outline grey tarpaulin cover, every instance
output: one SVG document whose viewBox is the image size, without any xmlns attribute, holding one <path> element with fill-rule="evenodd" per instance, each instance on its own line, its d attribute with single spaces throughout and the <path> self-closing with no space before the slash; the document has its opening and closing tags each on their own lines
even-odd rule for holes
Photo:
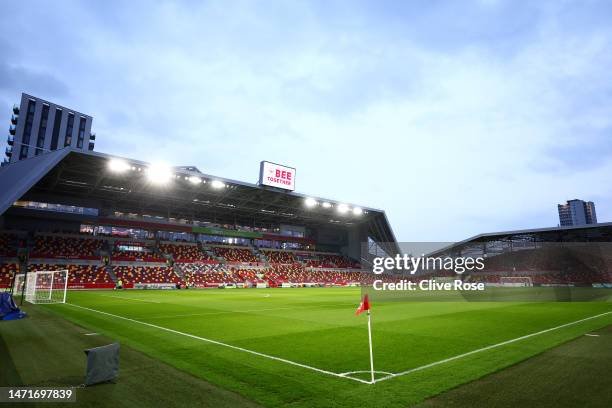
<svg viewBox="0 0 612 408">
<path fill-rule="evenodd" d="M 120 347 L 119 343 L 114 343 L 112 344 L 85 350 L 87 357 L 87 366 L 85 383 L 87 386 L 115 379 L 119 373 L 119 351 Z"/>
</svg>

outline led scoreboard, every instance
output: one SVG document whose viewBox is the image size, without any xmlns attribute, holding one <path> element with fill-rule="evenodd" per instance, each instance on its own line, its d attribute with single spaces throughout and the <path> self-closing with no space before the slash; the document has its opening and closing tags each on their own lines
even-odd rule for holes
<svg viewBox="0 0 612 408">
<path fill-rule="evenodd" d="M 260 171 L 259 184 L 272 187 L 293 191 L 295 190 L 295 181 L 296 169 L 278 164 L 265 161 L 262 161 L 260 165 Z"/>
</svg>

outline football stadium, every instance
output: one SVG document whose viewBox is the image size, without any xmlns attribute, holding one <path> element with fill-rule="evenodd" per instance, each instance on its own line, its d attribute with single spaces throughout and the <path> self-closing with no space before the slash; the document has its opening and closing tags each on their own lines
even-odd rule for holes
<svg viewBox="0 0 612 408">
<path fill-rule="evenodd" d="M 153 408 L 428 408 L 612 408 L 612 1 L 394 0 L 279 0 L 49 1 L 3 1 L 0 20 L 0 139 L 4 156 L 0 159 L 0 407 Z"/>
<path fill-rule="evenodd" d="M 454 271 L 422 271 L 411 276 L 395 272 L 376 275 L 371 272 L 374 258 L 408 253 L 404 243 L 397 243 L 384 211 L 293 192 L 287 183 L 278 187 L 278 177 L 295 183 L 295 170 L 263 161 L 258 185 L 201 173 L 196 167 L 170 167 L 66 147 L 4 166 L 0 171 L 2 224 L 0 285 L 28 317 L 0 324 L 3 384 L 8 386 L 69 387 L 81 406 L 306 406 L 466 406 L 545 405 L 552 402 L 558 406 L 606 406 L 610 401 L 608 384 L 612 330 L 612 278 L 611 223 L 484 234 L 432 251 L 429 256 L 485 256 L 485 269 L 462 275 L 461 281 L 485 283 L 485 295 L 431 294 L 423 289 L 407 295 L 371 292 L 373 281 L 452 279 Z M 90 385 L 90 360 L 82 352 L 119 343 L 119 374 L 110 380 Z M 369 315 L 354 315 L 358 306 Z"/>
</svg>

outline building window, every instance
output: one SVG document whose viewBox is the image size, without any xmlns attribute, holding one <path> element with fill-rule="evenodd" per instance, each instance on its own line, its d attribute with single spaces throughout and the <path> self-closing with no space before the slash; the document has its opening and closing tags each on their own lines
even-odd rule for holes
<svg viewBox="0 0 612 408">
<path fill-rule="evenodd" d="M 79 124 L 79 128 L 77 144 L 77 148 L 82 149 L 83 147 L 85 132 L 86 120 L 83 116 L 82 118 L 81 116 Z"/>
<path fill-rule="evenodd" d="M 57 148 L 58 142 L 61 123 L 62 114 L 62 110 L 56 108 L 52 136 L 50 149 L 52 150 L 56 150 Z"/>
<path fill-rule="evenodd" d="M 27 158 L 32 130 L 35 108 L 36 102 L 30 99 L 28 102 L 28 106 L 24 129 L 22 137 L 22 143 L 19 160 Z"/>
<path fill-rule="evenodd" d="M 45 138 L 48 120 L 49 109 L 49 105 L 43 105 L 42 113 L 38 133 L 37 143 L 36 146 L 35 155 L 40 155 L 43 151 Z"/>
<path fill-rule="evenodd" d="M 27 158 L 28 150 L 28 146 L 22 144 L 21 147 L 20 151 L 19 160 L 21 160 Z"/>
<path fill-rule="evenodd" d="M 64 146 L 70 146 L 72 142 L 72 135 L 74 123 L 74 114 L 70 113 L 68 115 L 67 125 L 66 129 Z"/>
</svg>

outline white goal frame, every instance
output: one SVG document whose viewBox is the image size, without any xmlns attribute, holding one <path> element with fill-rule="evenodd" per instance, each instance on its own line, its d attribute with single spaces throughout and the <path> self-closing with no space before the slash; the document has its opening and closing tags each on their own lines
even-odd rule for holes
<svg viewBox="0 0 612 408">
<path fill-rule="evenodd" d="M 501 286 L 508 287 L 533 287 L 533 281 L 531 277 L 527 276 L 500 276 L 500 282 Z"/>
<path fill-rule="evenodd" d="M 65 303 L 68 283 L 68 270 L 43 271 L 33 271 L 27 273 L 27 282 L 25 282 L 25 291 L 23 288 L 25 274 L 18 274 L 15 278 L 14 295 L 18 295 L 25 294 L 25 300 L 30 303 L 37 304 Z"/>
</svg>

